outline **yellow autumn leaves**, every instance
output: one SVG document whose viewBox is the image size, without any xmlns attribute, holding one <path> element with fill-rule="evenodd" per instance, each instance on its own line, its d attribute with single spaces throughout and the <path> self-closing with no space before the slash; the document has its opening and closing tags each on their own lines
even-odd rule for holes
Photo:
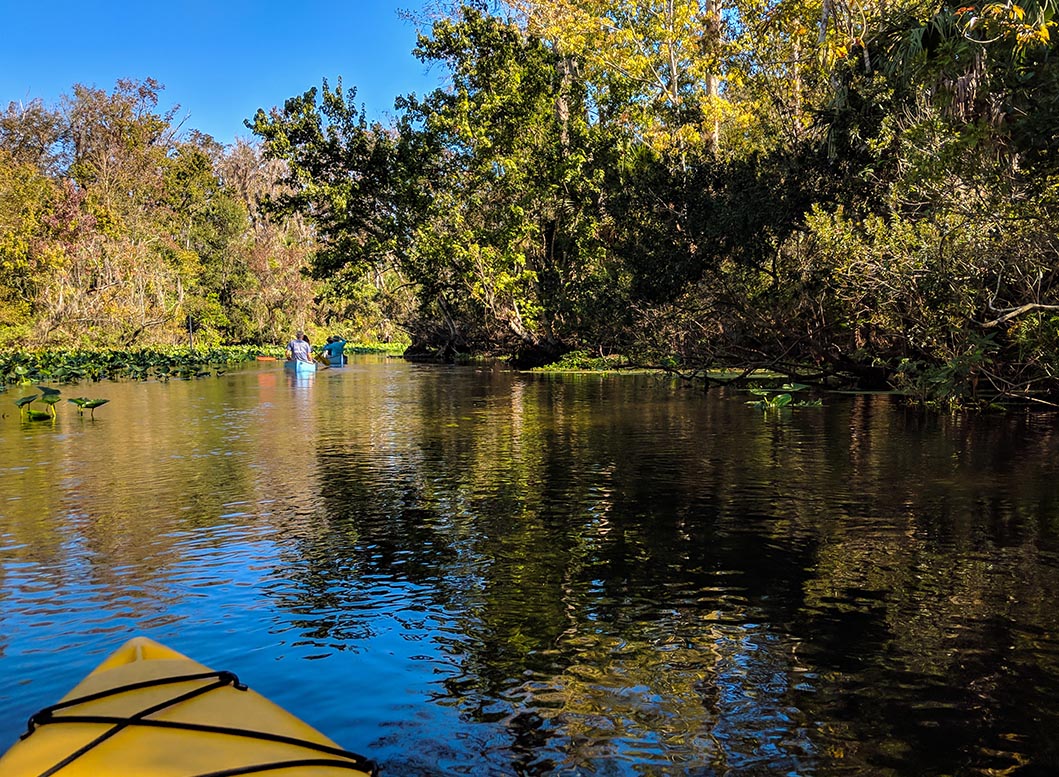
<svg viewBox="0 0 1059 777">
<path fill-rule="evenodd" d="M 1046 3 L 1030 9 L 1011 2 L 1006 3 L 992 3 L 978 8 L 969 6 L 958 9 L 957 15 L 966 20 L 965 29 L 968 34 L 979 33 L 983 34 L 986 43 L 1001 39 L 1013 40 L 1019 48 L 1028 48 L 1047 45 L 1051 42 L 1051 32 L 1057 23 L 1053 20 L 1053 10 L 1048 8 Z"/>
</svg>

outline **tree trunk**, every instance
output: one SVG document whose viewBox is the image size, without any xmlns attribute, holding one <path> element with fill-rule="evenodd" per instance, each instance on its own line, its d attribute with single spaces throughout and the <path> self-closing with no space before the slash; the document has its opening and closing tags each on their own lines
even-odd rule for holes
<svg viewBox="0 0 1059 777">
<path fill-rule="evenodd" d="M 721 0 L 707 0 L 705 13 L 707 25 L 707 47 L 710 52 L 719 52 L 721 43 Z M 717 113 L 717 105 L 720 98 L 719 92 L 720 76 L 715 73 L 710 73 L 707 77 L 707 92 L 710 102 L 710 110 L 713 120 L 711 139 L 712 150 L 716 153 L 720 151 L 720 119 Z"/>
</svg>

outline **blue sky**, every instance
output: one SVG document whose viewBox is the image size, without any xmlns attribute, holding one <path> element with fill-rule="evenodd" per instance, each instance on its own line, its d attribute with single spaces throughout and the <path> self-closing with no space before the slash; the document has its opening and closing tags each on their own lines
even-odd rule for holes
<svg viewBox="0 0 1059 777">
<path fill-rule="evenodd" d="M 341 75 L 345 87 L 355 86 L 370 119 L 389 120 L 395 96 L 414 91 L 421 94 L 442 84 L 444 72 L 436 66 L 430 71 L 410 54 L 416 43 L 416 25 L 398 17 L 398 9 L 418 11 L 422 0 L 256 0 L 215 0 L 211 2 L 107 2 L 56 0 L 0 0 L 0 16 L 5 32 L 0 51 L 0 108 L 11 102 L 39 98 L 52 105 L 77 82 L 111 91 L 117 78 L 155 79 L 165 86 L 161 102 L 165 109 L 179 103 L 178 118 L 186 118 L 183 128 L 203 131 L 226 143 L 251 134 L 241 124 L 260 107 L 268 109 L 328 78 L 332 86 Z"/>
</svg>

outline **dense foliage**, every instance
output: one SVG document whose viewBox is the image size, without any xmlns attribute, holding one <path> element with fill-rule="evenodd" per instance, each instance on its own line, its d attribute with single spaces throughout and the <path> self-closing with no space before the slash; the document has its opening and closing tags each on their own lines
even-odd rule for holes
<svg viewBox="0 0 1059 777">
<path fill-rule="evenodd" d="M 1051 402 L 1059 390 L 1059 301 L 1056 287 L 1059 115 L 1053 0 L 1022 5 L 986 3 L 958 7 L 918 0 L 862 6 L 817 2 L 657 0 L 512 0 L 458 5 L 421 37 L 417 55 L 451 74 L 447 88 L 398 100 L 400 119 L 394 128 L 368 127 L 338 90 L 318 110 L 315 90 L 254 123 L 267 155 L 290 164 L 301 208 L 331 247 L 316 260 L 323 272 L 387 268 L 418 292 L 406 322 L 424 349 L 495 350 L 546 362 L 571 349 L 631 353 L 644 362 L 702 375 L 716 365 L 760 366 L 831 382 L 903 389 L 923 400 L 962 406 L 1018 397 Z"/>
<path fill-rule="evenodd" d="M 346 336 L 376 339 L 380 330 L 369 317 L 379 317 L 371 288 L 356 288 L 357 299 L 316 301 L 326 291 L 301 272 L 318 245 L 313 230 L 300 216 L 276 217 L 260 208 L 261 199 L 283 189 L 284 165 L 263 158 L 259 149 L 243 141 L 226 148 L 199 132 L 181 133 L 172 110 L 159 108 L 161 85 L 149 81 L 119 81 L 112 92 L 78 86 L 56 106 L 12 103 L 0 116 L 0 346 L 20 348 L 88 347 L 92 348 L 285 342 L 296 327 L 343 326 Z M 347 306 L 358 309 L 367 331 L 351 330 Z"/>
<path fill-rule="evenodd" d="M 367 123 L 350 88 L 316 87 L 247 122 L 261 143 L 225 149 L 198 135 L 178 141 L 169 115 L 157 112 L 155 84 L 121 83 L 111 96 L 79 87 L 59 110 L 10 109 L 0 122 L 0 325 L 6 336 L 129 344 L 163 332 L 174 342 L 190 324 L 218 342 L 273 339 L 294 321 L 348 321 L 381 340 L 407 330 L 415 351 L 449 355 L 459 351 L 506 353 L 528 364 L 552 361 L 570 350 L 633 355 L 633 361 L 704 376 L 716 366 L 767 367 L 797 377 L 867 387 L 897 387 L 924 401 L 970 406 L 1017 398 L 1054 403 L 1059 397 L 1059 219 L 1059 72 L 1056 67 L 1056 0 L 960 5 L 917 0 L 851 6 L 824 0 L 485 0 L 452 6 L 425 26 L 415 54 L 449 75 L 444 89 L 398 98 L 392 126 Z"/>
<path fill-rule="evenodd" d="M 225 365 L 252 360 L 262 353 L 262 348 L 248 346 L 219 346 L 208 348 L 170 347 L 166 348 L 115 350 L 53 348 L 34 352 L 22 351 L 11 351 L 0 353 L 0 391 L 18 385 L 27 385 L 40 382 L 73 383 L 111 379 L 145 380 L 149 378 L 164 381 L 176 378 L 185 380 L 217 374 Z M 282 356 L 282 351 L 276 347 L 271 357 Z"/>
</svg>

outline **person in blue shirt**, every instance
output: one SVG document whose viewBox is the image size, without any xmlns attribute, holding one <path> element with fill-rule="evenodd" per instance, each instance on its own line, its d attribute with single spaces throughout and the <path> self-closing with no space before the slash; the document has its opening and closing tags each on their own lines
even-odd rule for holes
<svg viewBox="0 0 1059 777">
<path fill-rule="evenodd" d="M 344 348 L 347 342 L 336 334 L 328 337 L 327 344 L 322 348 L 321 353 L 326 358 L 332 366 L 342 366 L 344 362 Z"/>
</svg>

